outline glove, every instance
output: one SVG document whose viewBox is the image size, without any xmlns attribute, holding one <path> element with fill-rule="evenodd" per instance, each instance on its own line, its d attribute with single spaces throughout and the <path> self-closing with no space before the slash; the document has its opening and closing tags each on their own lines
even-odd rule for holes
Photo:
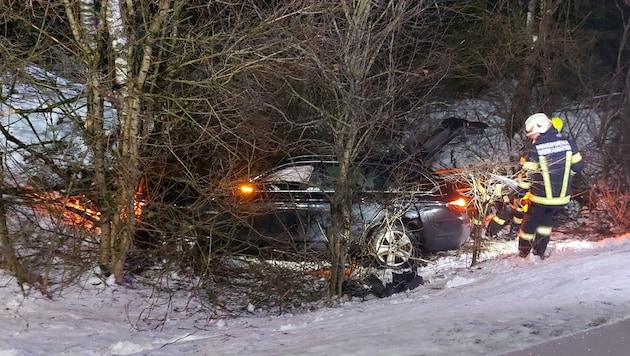
<svg viewBox="0 0 630 356">
<path fill-rule="evenodd" d="M 520 198 L 515 198 L 513 203 L 514 205 L 514 210 L 526 212 L 530 203 L 530 194 L 529 192 Z"/>
<path fill-rule="evenodd" d="M 501 225 L 493 219 L 489 222 L 487 229 L 487 233 L 490 237 L 495 238 L 496 238 L 499 233 L 504 227 L 504 225 Z"/>
<path fill-rule="evenodd" d="M 501 211 L 497 212 L 497 214 L 492 218 L 488 224 L 487 230 L 487 234 L 492 238 L 496 238 L 499 233 L 503 228 L 507 226 L 507 224 L 511 219 L 511 210 L 509 206 L 505 206 Z"/>
</svg>

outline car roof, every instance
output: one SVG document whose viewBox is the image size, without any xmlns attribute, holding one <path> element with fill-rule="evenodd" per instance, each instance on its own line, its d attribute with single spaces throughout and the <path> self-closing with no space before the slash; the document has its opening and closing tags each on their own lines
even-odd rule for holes
<svg viewBox="0 0 630 356">
<path fill-rule="evenodd" d="M 387 170 L 391 173 L 395 168 L 404 168 L 407 172 L 422 176 L 426 179 L 433 181 L 441 180 L 431 172 L 427 170 L 425 166 L 418 163 L 412 160 L 399 159 L 396 157 L 390 157 L 382 155 L 374 155 L 376 156 L 361 157 L 354 160 L 354 165 L 364 168 L 372 167 L 383 170 Z M 252 178 L 253 181 L 258 180 L 284 169 L 290 167 L 309 165 L 336 165 L 340 163 L 334 155 L 327 154 L 325 155 L 301 155 L 288 158 L 272 168 Z"/>
</svg>

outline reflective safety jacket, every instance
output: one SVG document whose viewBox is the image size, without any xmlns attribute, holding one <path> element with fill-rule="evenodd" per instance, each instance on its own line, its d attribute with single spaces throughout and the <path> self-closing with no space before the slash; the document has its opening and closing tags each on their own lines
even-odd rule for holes
<svg viewBox="0 0 630 356">
<path fill-rule="evenodd" d="M 518 183 L 521 190 L 528 190 L 531 196 L 529 200 L 534 203 L 543 205 L 560 206 L 569 203 L 571 196 L 571 185 L 573 175 L 582 171 L 584 163 L 576 145 L 572 140 L 559 135 L 555 128 L 551 127 L 548 131 L 542 134 L 530 145 L 525 149 L 520 159 L 521 173 Z"/>
</svg>

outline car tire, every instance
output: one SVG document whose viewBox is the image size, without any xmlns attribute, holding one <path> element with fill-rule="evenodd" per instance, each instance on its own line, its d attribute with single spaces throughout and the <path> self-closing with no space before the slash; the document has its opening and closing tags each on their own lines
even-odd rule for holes
<svg viewBox="0 0 630 356">
<path fill-rule="evenodd" d="M 404 225 L 400 222 L 384 223 L 372 233 L 369 242 L 370 253 L 377 263 L 382 267 L 393 269 L 397 269 L 408 268 L 413 265 L 414 258 L 417 253 L 417 245 L 416 240 L 412 233 L 406 229 Z"/>
</svg>

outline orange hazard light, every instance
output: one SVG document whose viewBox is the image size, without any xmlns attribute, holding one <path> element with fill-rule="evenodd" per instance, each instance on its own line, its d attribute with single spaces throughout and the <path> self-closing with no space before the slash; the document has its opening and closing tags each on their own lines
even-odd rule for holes
<svg viewBox="0 0 630 356">
<path fill-rule="evenodd" d="M 457 211 L 462 211 L 467 207 L 468 203 L 468 202 L 465 198 L 461 197 L 460 197 L 458 199 L 448 202 L 447 205 L 450 208 Z"/>
<path fill-rule="evenodd" d="M 238 188 L 238 191 L 240 195 L 245 196 L 249 196 L 254 193 L 255 189 L 255 187 L 253 184 L 249 183 L 241 183 Z"/>
</svg>

